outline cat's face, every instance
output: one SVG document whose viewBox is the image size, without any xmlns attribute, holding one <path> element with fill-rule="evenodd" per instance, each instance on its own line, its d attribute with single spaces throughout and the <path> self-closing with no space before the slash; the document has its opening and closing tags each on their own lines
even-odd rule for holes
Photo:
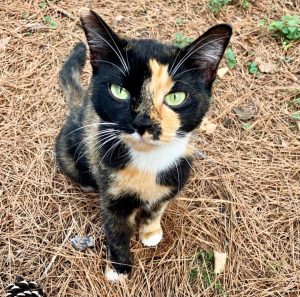
<svg viewBox="0 0 300 297">
<path fill-rule="evenodd" d="M 114 123 L 111 128 L 121 131 L 120 136 L 125 143 L 136 150 L 145 151 L 150 150 L 155 147 L 185 137 L 200 124 L 201 120 L 208 109 L 212 83 L 214 81 L 218 65 L 231 36 L 231 28 L 227 25 L 217 25 L 200 37 L 190 45 L 183 49 L 170 45 L 166 45 L 153 40 L 134 40 L 124 39 L 115 34 L 101 18 L 92 11 L 86 9 L 81 12 L 81 19 L 89 44 L 93 69 L 92 88 L 92 99 L 95 110 L 104 121 Z"/>
</svg>

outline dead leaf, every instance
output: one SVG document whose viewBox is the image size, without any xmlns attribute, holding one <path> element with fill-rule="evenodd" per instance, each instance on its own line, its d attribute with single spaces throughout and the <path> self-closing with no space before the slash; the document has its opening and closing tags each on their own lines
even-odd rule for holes
<svg viewBox="0 0 300 297">
<path fill-rule="evenodd" d="M 218 274 L 224 271 L 225 266 L 227 257 L 227 253 L 218 252 L 214 250 L 214 263 L 215 265 L 214 270 L 215 274 Z"/>
<path fill-rule="evenodd" d="M 5 50 L 5 49 L 7 45 L 11 39 L 11 37 L 8 37 L 0 39 L 0 49 L 1 51 Z"/>
<path fill-rule="evenodd" d="M 253 118 L 257 112 L 257 107 L 253 104 L 249 104 L 247 105 L 241 106 L 232 108 L 232 110 L 237 117 L 242 121 L 247 121 Z"/>
<path fill-rule="evenodd" d="M 258 65 L 259 70 L 264 73 L 276 73 L 278 69 L 276 64 L 274 64 L 270 62 L 264 62 L 261 57 L 257 57 L 255 60 L 255 61 Z"/>
<path fill-rule="evenodd" d="M 264 73 L 276 73 L 277 71 L 278 70 L 276 65 L 272 63 L 262 63 L 258 65 L 260 71 Z"/>
<path fill-rule="evenodd" d="M 48 27 L 42 23 L 38 22 L 34 23 L 30 23 L 25 25 L 25 30 L 29 32 L 36 32 L 41 30 L 48 29 Z"/>
<path fill-rule="evenodd" d="M 217 71 L 217 75 L 218 75 L 221 80 L 224 76 L 229 70 L 229 68 L 227 67 L 223 67 L 225 68 L 221 68 Z"/>
<path fill-rule="evenodd" d="M 260 43 L 259 42 L 257 38 L 255 37 L 249 37 L 245 40 L 247 41 L 253 45 Z"/>
<path fill-rule="evenodd" d="M 207 117 L 204 117 L 200 126 L 200 131 L 204 132 L 209 135 L 210 134 L 211 134 L 216 130 L 217 126 L 217 124 L 210 122 Z"/>
</svg>

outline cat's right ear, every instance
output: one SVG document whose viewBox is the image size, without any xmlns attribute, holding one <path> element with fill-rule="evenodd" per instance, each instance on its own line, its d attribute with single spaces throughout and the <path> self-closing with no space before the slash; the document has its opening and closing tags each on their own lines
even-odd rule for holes
<svg viewBox="0 0 300 297">
<path fill-rule="evenodd" d="M 120 52 L 122 41 L 114 31 L 106 24 L 102 18 L 93 11 L 87 8 L 82 8 L 80 11 L 80 17 L 81 21 L 88 43 L 90 51 L 90 58 L 92 66 L 98 66 L 101 60 L 106 60 L 113 54 L 114 54 L 121 59 L 122 55 Z"/>
<path fill-rule="evenodd" d="M 211 85 L 214 80 L 216 76 L 218 66 L 228 44 L 232 34 L 232 27 L 227 24 L 220 24 L 211 28 L 198 38 L 191 44 L 184 48 L 183 56 L 182 60 L 183 62 L 190 58 L 193 63 L 194 67 L 201 69 L 202 80 L 206 85 Z"/>
</svg>

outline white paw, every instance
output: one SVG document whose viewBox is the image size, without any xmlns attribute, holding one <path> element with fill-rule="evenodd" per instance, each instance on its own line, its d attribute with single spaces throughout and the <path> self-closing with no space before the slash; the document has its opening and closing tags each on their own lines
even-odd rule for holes
<svg viewBox="0 0 300 297">
<path fill-rule="evenodd" d="M 106 278 L 110 281 L 115 282 L 122 282 L 126 280 L 127 278 L 127 274 L 120 274 L 116 272 L 116 271 L 109 267 L 106 267 L 105 274 Z"/>
<path fill-rule="evenodd" d="M 146 246 L 155 246 L 161 241 L 163 237 L 163 233 L 162 229 L 161 229 L 156 232 L 148 235 L 147 234 L 143 234 L 141 237 L 141 239 L 142 243 Z"/>
</svg>

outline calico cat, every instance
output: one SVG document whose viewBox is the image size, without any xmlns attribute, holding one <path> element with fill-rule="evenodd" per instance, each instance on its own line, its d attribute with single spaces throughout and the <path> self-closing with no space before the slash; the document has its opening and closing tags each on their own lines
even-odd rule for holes
<svg viewBox="0 0 300 297">
<path fill-rule="evenodd" d="M 128 274 L 132 267 L 132 258 L 129 246 L 135 218 L 138 212 L 141 220 L 139 235 L 143 244 L 147 246 L 155 246 L 161 241 L 163 234 L 160 222 L 163 213 L 169 201 L 181 190 L 189 175 L 193 152 L 190 148 L 191 133 L 200 123 L 209 106 L 212 85 L 216 75 L 217 68 L 227 46 L 232 33 L 231 27 L 227 23 L 214 26 L 188 46 L 181 48 L 147 39 L 141 40 L 120 38 L 95 12 L 85 8 L 81 12 L 81 21 L 89 46 L 91 63 L 93 71 L 90 86 L 86 89 L 80 84 L 80 75 L 86 61 L 86 46 L 82 42 L 77 44 L 71 52 L 60 73 L 60 82 L 67 101 L 69 113 L 56 141 L 56 154 L 58 166 L 64 173 L 83 188 L 99 191 L 102 217 L 110 262 L 105 273 L 109 280 L 119 280 Z"/>
</svg>

